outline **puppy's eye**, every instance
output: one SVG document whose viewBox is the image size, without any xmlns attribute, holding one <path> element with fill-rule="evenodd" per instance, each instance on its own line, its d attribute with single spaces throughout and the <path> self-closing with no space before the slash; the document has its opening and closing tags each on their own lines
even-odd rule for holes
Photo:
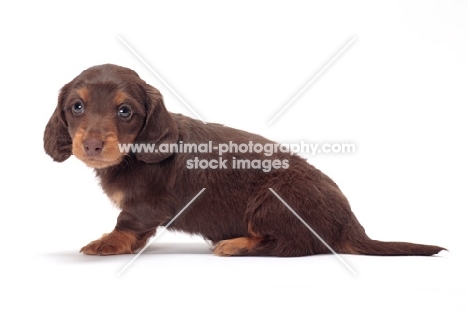
<svg viewBox="0 0 468 311">
<path fill-rule="evenodd" d="M 126 105 L 121 105 L 118 110 L 118 114 L 121 118 L 126 119 L 130 118 L 132 116 L 132 112 L 131 108 Z"/>
<path fill-rule="evenodd" d="M 75 102 L 74 102 L 72 106 L 72 112 L 75 114 L 82 114 L 84 112 L 84 108 L 82 103 L 79 101 Z"/>
</svg>

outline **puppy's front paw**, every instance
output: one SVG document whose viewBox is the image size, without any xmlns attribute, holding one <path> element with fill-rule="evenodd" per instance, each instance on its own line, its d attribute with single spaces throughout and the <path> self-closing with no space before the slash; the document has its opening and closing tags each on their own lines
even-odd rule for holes
<svg viewBox="0 0 468 311">
<path fill-rule="evenodd" d="M 137 239 L 135 235 L 129 232 L 115 230 L 110 233 L 104 235 L 99 239 L 90 243 L 82 248 L 79 252 L 89 255 L 106 255 L 129 254 L 133 254 L 133 247 Z"/>
</svg>

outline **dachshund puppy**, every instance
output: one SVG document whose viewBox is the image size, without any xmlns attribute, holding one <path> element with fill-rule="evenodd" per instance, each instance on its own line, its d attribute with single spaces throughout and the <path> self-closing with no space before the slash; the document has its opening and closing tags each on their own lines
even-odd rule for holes
<svg viewBox="0 0 468 311">
<path fill-rule="evenodd" d="M 114 231 L 80 249 L 82 253 L 90 255 L 130 254 L 143 247 L 159 226 L 170 224 L 169 229 L 200 235 L 213 243 L 215 254 L 224 256 L 247 255 L 276 256 L 300 256 L 330 253 L 329 245 L 336 253 L 379 255 L 433 255 L 442 251 L 442 247 L 401 242 L 383 242 L 370 239 L 354 215 L 346 198 L 332 180 L 301 157 L 287 152 L 259 153 L 252 150 L 241 150 L 234 146 L 272 146 L 277 144 L 258 135 L 216 124 L 204 124 L 200 121 L 167 111 L 159 91 L 146 83 L 133 70 L 109 64 L 88 68 L 61 89 L 58 99 L 58 104 L 45 129 L 44 146 L 46 153 L 59 163 L 73 155 L 94 169 L 104 191 L 120 211 Z M 127 144 L 153 146 L 154 150 L 122 150 Z M 285 202 L 325 241 L 326 245 L 283 203 Z M 175 220 L 174 218 L 197 194 L 201 194 Z M 191 147 L 191 152 L 181 152 L 183 145 Z M 220 157 L 219 146 L 228 147 Z M 205 150 L 211 145 L 211 153 Z M 196 145 L 206 147 L 196 149 Z"/>
</svg>

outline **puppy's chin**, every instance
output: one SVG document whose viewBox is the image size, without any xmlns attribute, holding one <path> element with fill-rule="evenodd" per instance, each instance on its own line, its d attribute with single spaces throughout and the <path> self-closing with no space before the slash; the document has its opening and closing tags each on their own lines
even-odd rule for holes
<svg viewBox="0 0 468 311">
<path fill-rule="evenodd" d="M 88 157 L 81 157 L 77 155 L 75 155 L 77 158 L 83 162 L 89 167 L 97 169 L 102 169 L 117 165 L 121 163 L 123 159 L 123 156 L 114 159 L 101 157 L 102 156 Z"/>
</svg>

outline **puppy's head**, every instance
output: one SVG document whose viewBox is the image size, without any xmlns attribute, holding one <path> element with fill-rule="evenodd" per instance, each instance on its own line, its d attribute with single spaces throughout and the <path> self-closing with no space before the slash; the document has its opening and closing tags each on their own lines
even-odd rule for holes
<svg viewBox="0 0 468 311">
<path fill-rule="evenodd" d="M 129 151 L 122 148 L 124 144 L 153 144 L 156 148 L 162 143 L 175 143 L 178 138 L 178 129 L 174 120 L 165 108 L 162 97 L 159 91 L 146 83 L 132 70 L 114 65 L 107 64 L 89 68 L 63 87 L 60 92 L 57 106 L 45 129 L 44 136 L 44 146 L 46 153 L 56 161 L 61 162 L 67 159 L 72 154 L 91 167 L 99 169 L 116 165 L 120 163 Z M 137 159 L 149 163 L 157 163 L 171 155 L 166 153 L 146 153 L 140 152 L 135 154 Z"/>
</svg>

